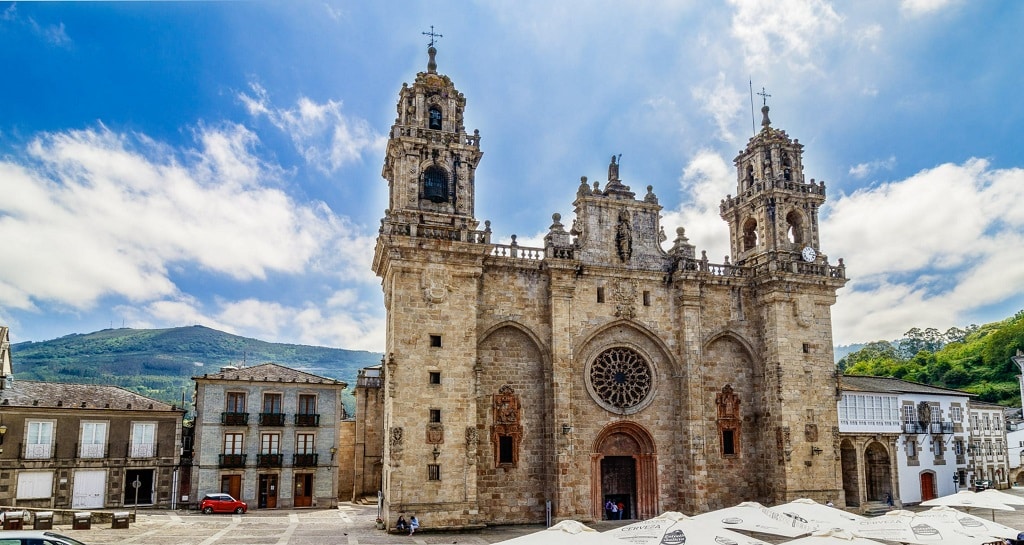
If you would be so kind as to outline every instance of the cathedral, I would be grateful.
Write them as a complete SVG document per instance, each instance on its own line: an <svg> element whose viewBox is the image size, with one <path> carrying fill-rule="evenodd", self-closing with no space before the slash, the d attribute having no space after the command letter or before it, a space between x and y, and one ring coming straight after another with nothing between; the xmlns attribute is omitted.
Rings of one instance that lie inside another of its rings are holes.
<svg viewBox="0 0 1024 545"><path fill-rule="evenodd" d="M735 159L736 195L723 195L719 211L730 232L731 258L713 264L678 230L669 242L660 224L661 207L651 185L634 192L612 157L606 181L580 179L571 220L554 214L542 248L494 243L491 223L475 217L476 170L483 156L479 131L467 132L463 123L467 99L438 68L432 44L426 71L400 89L382 173L390 191L371 266L381 280L387 313L386 342L378 389L362 418L379 422L382 450L378 467L385 521L414 513L426 528L470 528L488 524L537 523L546 519L601 520L608 500L624 505L624 518L645 519L672 509L690 514L752 500L772 505L800 497L842 504L836 373L832 351L831 307L846 279L842 260L832 264L820 248L818 212L825 199L825 184L804 177L802 144L771 125L765 105L761 129Z"/></svg>

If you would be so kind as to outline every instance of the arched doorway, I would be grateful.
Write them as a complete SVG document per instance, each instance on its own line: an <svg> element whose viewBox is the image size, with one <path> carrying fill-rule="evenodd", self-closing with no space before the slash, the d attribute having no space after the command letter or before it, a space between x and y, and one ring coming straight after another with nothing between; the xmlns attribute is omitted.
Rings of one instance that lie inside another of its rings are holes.
<svg viewBox="0 0 1024 545"><path fill-rule="evenodd" d="M885 501L888 494L893 494L890 467L890 458L886 447L878 442L871 442L865 450L865 473L867 501Z"/></svg>
<svg viewBox="0 0 1024 545"><path fill-rule="evenodd" d="M859 490L859 475L857 469L857 454L852 442L848 440L844 440L841 444L840 448L841 460L841 470L845 501L845 505L849 507L860 505Z"/></svg>
<svg viewBox="0 0 1024 545"><path fill-rule="evenodd" d="M649 433L641 426L632 422L622 421L607 426L598 436L594 444L591 468L592 514L597 519L603 518L605 501L611 500L624 506L623 518L648 519L659 514L657 498L657 461L654 443Z"/></svg>
<svg viewBox="0 0 1024 545"><path fill-rule="evenodd" d="M937 497L935 478L935 473L928 471L920 473L920 479L921 501L926 501Z"/></svg>

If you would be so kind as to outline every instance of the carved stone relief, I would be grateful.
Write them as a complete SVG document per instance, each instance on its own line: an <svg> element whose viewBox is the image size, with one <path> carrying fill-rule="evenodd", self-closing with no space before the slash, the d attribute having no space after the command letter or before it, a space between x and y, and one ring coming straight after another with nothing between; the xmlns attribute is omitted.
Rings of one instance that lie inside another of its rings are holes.
<svg viewBox="0 0 1024 545"><path fill-rule="evenodd" d="M394 427L390 429L389 438L389 445L391 458L396 461L401 460L403 451L403 428L399 427Z"/></svg>

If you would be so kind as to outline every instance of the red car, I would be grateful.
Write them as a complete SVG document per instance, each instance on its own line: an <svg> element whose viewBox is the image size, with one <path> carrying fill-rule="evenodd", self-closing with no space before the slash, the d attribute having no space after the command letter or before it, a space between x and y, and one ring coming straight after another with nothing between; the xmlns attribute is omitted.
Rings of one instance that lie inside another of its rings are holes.
<svg viewBox="0 0 1024 545"><path fill-rule="evenodd" d="M231 495L224 493L211 493L204 496L199 505L200 511L206 514L210 514L215 512L222 513L232 513L241 514L247 512L247 503L234 499Z"/></svg>

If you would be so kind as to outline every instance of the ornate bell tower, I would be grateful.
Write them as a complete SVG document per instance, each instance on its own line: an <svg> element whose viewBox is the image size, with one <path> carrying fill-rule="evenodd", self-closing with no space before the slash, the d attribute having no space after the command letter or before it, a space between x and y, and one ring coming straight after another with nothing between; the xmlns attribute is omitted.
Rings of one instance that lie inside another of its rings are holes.
<svg viewBox="0 0 1024 545"><path fill-rule="evenodd" d="M735 263L743 264L756 257L752 264L779 257L786 261L801 259L806 262L824 262L824 255L819 259L820 249L818 211L825 198L825 183L805 182L802 160L803 145L788 136L785 131L773 128L768 117L769 107L765 104L762 108L762 128L734 160L737 170L737 192L735 197L729 195L721 204L721 216L730 226L730 249Z"/></svg>
<svg viewBox="0 0 1024 545"><path fill-rule="evenodd" d="M478 130L472 135L466 135L463 118L466 101L464 95L456 90L449 76L437 74L436 49L432 44L428 49L429 59L426 72L420 72L411 86L403 84L397 105L397 116L391 130L382 175L388 182L390 191L389 208L385 213L384 224L445 226L460 229L475 229L478 223L474 216L474 186L475 170L483 154L479 148L480 138Z"/></svg>

